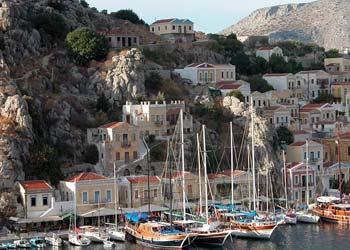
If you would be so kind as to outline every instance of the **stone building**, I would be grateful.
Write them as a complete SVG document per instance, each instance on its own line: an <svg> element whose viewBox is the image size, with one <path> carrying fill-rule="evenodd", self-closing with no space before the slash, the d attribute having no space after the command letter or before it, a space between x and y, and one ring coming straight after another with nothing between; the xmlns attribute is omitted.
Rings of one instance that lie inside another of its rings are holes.
<svg viewBox="0 0 350 250"><path fill-rule="evenodd" d="M188 19L169 18L171 19L166 19L158 20L151 24L150 27L150 31L155 34L160 36L162 40L168 41L172 43L185 42L190 42L194 41L195 37L194 26L193 22Z"/></svg>
<svg viewBox="0 0 350 250"><path fill-rule="evenodd" d="M110 47L114 49L118 49L134 47L138 47L140 44L140 37L137 35L132 33L124 32L121 31L117 29L113 29L109 30L102 30L97 32L104 35L107 37Z"/></svg>

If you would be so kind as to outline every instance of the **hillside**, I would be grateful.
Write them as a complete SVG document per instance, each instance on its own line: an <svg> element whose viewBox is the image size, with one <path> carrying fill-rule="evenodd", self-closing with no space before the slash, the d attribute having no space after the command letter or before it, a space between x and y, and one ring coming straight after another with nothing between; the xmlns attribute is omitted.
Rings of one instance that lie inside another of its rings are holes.
<svg viewBox="0 0 350 250"><path fill-rule="evenodd" d="M221 33L227 35L231 33L235 33L239 36L252 35L269 35L272 41L285 40L291 39L303 42L315 42L327 49L335 48L340 49L345 48L350 46L350 36L349 32L350 26L350 6L348 0L319 0L314 2L302 4L290 4L270 7L256 10L247 17L243 19L239 22L223 30Z"/></svg>

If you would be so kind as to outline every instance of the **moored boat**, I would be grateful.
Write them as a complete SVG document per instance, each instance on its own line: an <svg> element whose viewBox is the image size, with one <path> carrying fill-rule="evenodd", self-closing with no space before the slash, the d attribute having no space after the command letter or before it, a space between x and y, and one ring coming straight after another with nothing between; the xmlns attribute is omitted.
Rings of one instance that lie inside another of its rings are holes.
<svg viewBox="0 0 350 250"><path fill-rule="evenodd" d="M350 204L332 203L322 203L313 208L312 211L313 214L319 216L319 217L322 221L334 223L345 224L350 224Z"/></svg>
<svg viewBox="0 0 350 250"><path fill-rule="evenodd" d="M3 242L5 243L1 243L8 248L6 249L16 249L17 247L15 243L7 242Z"/></svg>
<svg viewBox="0 0 350 250"><path fill-rule="evenodd" d="M286 224L295 225L296 225L298 220L297 217L296 213L292 212L286 212L284 218Z"/></svg>
<svg viewBox="0 0 350 250"><path fill-rule="evenodd" d="M72 245L79 246L87 246L91 244L91 240L88 238L84 236L80 233L72 232L70 232L68 236L68 240Z"/></svg>
<svg viewBox="0 0 350 250"><path fill-rule="evenodd" d="M24 239L20 239L22 240L18 240L14 241L14 245L15 244L17 248L31 248L31 244L26 240Z"/></svg>
<svg viewBox="0 0 350 250"><path fill-rule="evenodd" d="M7 246L2 243L0 243L0 250L7 250Z"/></svg>
<svg viewBox="0 0 350 250"><path fill-rule="evenodd" d="M104 240L103 242L103 246L109 248L116 246L115 245L115 243L109 240Z"/></svg>
<svg viewBox="0 0 350 250"><path fill-rule="evenodd" d="M61 246L63 245L63 241L62 240L57 234L53 233L51 236L47 236L46 235L45 240L48 245L55 246Z"/></svg>
<svg viewBox="0 0 350 250"><path fill-rule="evenodd" d="M96 228L92 226L83 226L79 228L83 230L83 235L88 238L93 242L98 243L104 243L102 242L108 239L108 235L107 234L100 231L99 228Z"/></svg>
<svg viewBox="0 0 350 250"><path fill-rule="evenodd" d="M297 214L297 221L299 222L313 224L317 224L320 219L320 217L319 216L312 213L308 211L298 211Z"/></svg>
<svg viewBox="0 0 350 250"><path fill-rule="evenodd" d="M29 244L30 243L32 247L37 248L45 248L46 246L45 240L43 238L35 237L37 238L33 238L29 240Z"/></svg>
<svg viewBox="0 0 350 250"><path fill-rule="evenodd" d="M110 239L116 241L120 241L124 242L125 240L125 232L121 230L113 228L113 229L108 230L108 235Z"/></svg>

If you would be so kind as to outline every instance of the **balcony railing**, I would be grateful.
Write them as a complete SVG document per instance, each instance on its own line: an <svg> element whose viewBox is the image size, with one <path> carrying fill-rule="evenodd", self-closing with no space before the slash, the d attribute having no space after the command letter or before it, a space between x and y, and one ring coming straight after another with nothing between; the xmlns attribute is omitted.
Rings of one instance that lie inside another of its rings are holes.
<svg viewBox="0 0 350 250"><path fill-rule="evenodd" d="M131 143L128 141L123 141L125 142L121 142L121 147L123 148L127 148L131 146Z"/></svg>

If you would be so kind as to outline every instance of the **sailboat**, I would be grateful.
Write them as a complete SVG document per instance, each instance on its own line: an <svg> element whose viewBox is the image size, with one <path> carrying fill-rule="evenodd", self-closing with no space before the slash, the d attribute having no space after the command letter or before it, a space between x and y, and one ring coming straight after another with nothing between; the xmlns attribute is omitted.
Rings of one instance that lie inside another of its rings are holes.
<svg viewBox="0 0 350 250"><path fill-rule="evenodd" d="M166 222L160 222L157 218L153 218L149 217L150 212L148 210L149 214L143 213L138 213L126 214L126 226L125 224L126 239L131 239L136 241L136 243L146 246L154 248L171 249L182 249L187 247L192 244L197 235L193 233L189 232L185 232L175 227L172 221L172 199L171 197L170 216L170 223ZM170 172L170 189L172 186L171 181L172 177ZM172 190L169 191L172 193Z"/></svg>
<svg viewBox="0 0 350 250"><path fill-rule="evenodd" d="M77 225L76 220L77 222L76 213L77 212L76 205L76 193L74 196L74 229L70 228L68 235L68 240L72 245L81 246L87 246L91 244L91 240L83 235L83 232L79 229L78 229L76 225ZM76 180L74 180L75 184L75 191L76 189ZM71 227L72 222L71 224L70 222L70 227Z"/></svg>
<svg viewBox="0 0 350 250"><path fill-rule="evenodd" d="M251 130L252 150L251 149L252 157L253 187L253 203L254 211L248 212L241 211L238 213L232 215L231 217L227 218L231 226L232 234L238 237L244 237L262 239L270 239L273 233L278 225L276 219L270 219L269 217L263 218L265 219L260 218L255 210L258 206L256 201L257 193L256 195L255 170L255 145L254 122L254 115L253 102L251 98L251 122L252 126Z"/></svg>
<svg viewBox="0 0 350 250"><path fill-rule="evenodd" d="M340 151L340 143L339 126L338 122L337 142L336 140L338 156L338 178L339 198L333 197L321 197L317 198L318 205L312 208L312 214L319 216L322 221L341 224L350 224L350 203L343 203L342 190L342 174L341 170Z"/></svg>
<svg viewBox="0 0 350 250"><path fill-rule="evenodd" d="M184 214L184 221L177 221L173 223L181 225L191 232L197 234L197 236L194 241L194 244L203 245L208 245L223 246L227 238L231 236L231 231L226 229L223 224L219 221L210 222L209 218L208 203L208 180L206 160L206 153L205 130L205 125L203 125L203 159L204 171L205 187L204 192L205 190L205 224L194 220L192 221L187 221ZM183 129L182 131L182 164L184 167ZM201 200L200 205L201 207ZM200 156L200 154L197 155ZM200 170L200 164L199 167ZM201 183L198 184L201 185ZM185 197L182 198L185 199Z"/></svg>
<svg viewBox="0 0 350 250"><path fill-rule="evenodd" d="M118 219L117 214L118 208L119 194L117 182L116 173L116 167L114 164L114 177L115 195L115 227L108 230L108 234L111 240L120 241L124 242L125 240L125 232L122 230L118 228Z"/></svg>
<svg viewBox="0 0 350 250"><path fill-rule="evenodd" d="M300 222L314 224L318 223L318 222L320 218L319 216L312 213L308 210L309 206L309 142L310 141L306 140L306 155L307 153L306 160L306 177L307 175L306 182L306 202L307 208L306 210L298 211L297 212L297 221Z"/></svg>

